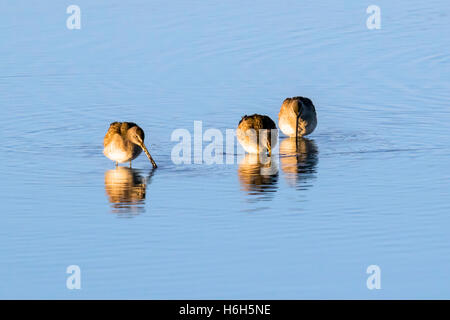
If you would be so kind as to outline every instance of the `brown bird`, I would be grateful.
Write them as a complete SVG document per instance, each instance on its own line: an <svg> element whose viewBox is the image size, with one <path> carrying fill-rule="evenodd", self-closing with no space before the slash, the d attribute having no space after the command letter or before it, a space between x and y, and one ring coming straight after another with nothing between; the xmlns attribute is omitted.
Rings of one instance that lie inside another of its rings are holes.
<svg viewBox="0 0 450 320"><path fill-rule="evenodd" d="M143 150L155 169L157 166L146 147L144 143L144 137L145 139L144 131L134 123L130 122L112 122L104 138L104 155L115 162L117 167L118 163L130 162L130 168L131 166L131 161L138 157Z"/></svg>
<svg viewBox="0 0 450 320"><path fill-rule="evenodd" d="M317 125L317 117L315 107L310 99L303 97L294 97L285 99L281 107L278 118L278 123L281 131L289 137L301 137L309 134L313 132Z"/></svg>
<svg viewBox="0 0 450 320"><path fill-rule="evenodd" d="M260 153L266 150L271 156L271 151L277 142L278 134L276 125L272 119L265 115L254 114L249 116L243 116L238 125L237 132L237 138L239 142L248 153Z"/></svg>

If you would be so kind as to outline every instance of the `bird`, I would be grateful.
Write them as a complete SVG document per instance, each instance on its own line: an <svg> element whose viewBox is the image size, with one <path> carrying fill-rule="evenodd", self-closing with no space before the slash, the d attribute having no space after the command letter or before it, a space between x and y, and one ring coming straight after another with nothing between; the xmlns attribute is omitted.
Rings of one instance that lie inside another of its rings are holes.
<svg viewBox="0 0 450 320"><path fill-rule="evenodd" d="M245 115L243 116L238 125L236 137L239 142L248 153L254 153L258 154L267 151L268 154L271 155L272 148L277 144L278 132L275 122L269 117L265 115L254 114L249 116Z"/></svg>
<svg viewBox="0 0 450 320"><path fill-rule="evenodd" d="M143 150L152 164L153 168L157 168L157 166L150 154L144 143L144 137L145 139L144 131L136 124L132 122L112 122L104 138L104 148L103 152L106 157L116 162L116 167L119 163L130 162L130 168L131 166L131 161L138 157Z"/></svg>
<svg viewBox="0 0 450 320"><path fill-rule="evenodd" d="M317 125L317 116L315 108L311 100L305 97L297 96L298 97L288 98L283 101L278 117L278 124L281 131L286 135L290 137L300 137L308 135L314 131Z"/></svg>

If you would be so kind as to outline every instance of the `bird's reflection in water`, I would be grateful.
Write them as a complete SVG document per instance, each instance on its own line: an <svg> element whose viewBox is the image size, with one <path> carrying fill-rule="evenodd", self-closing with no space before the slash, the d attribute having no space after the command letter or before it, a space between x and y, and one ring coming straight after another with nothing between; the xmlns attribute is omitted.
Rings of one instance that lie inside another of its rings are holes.
<svg viewBox="0 0 450 320"><path fill-rule="evenodd" d="M316 172L316 168L318 161L318 148L314 141L306 138L285 138L280 144L280 156L281 168L288 183L290 185L299 189L307 189L311 186L310 183L312 178L315 178Z"/></svg>
<svg viewBox="0 0 450 320"><path fill-rule="evenodd" d="M259 155L255 154L247 154L243 160L239 163L238 174L242 189L250 195L257 195L262 196L261 199L269 199L271 194L277 190L278 172L277 163L269 157L261 160Z"/></svg>
<svg viewBox="0 0 450 320"><path fill-rule="evenodd" d="M112 212L125 216L133 216L145 212L145 206L146 188L150 181L150 179L153 174L153 170L146 176L139 170L119 166L112 170L105 171L105 189L108 199L111 204Z"/></svg>

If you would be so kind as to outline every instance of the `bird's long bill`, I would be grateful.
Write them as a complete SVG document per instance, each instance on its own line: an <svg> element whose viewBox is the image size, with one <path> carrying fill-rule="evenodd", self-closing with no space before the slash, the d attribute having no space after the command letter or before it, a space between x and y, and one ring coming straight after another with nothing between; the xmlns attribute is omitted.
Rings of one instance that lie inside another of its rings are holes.
<svg viewBox="0 0 450 320"><path fill-rule="evenodd" d="M141 147L152 164L153 166L153 168L157 168L157 166L155 162L149 152L144 143L141 143L140 147Z"/></svg>

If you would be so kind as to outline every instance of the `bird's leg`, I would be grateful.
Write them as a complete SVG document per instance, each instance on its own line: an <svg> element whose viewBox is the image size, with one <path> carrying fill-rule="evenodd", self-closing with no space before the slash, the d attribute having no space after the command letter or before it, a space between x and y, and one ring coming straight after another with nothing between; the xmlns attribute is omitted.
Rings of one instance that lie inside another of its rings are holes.
<svg viewBox="0 0 450 320"><path fill-rule="evenodd" d="M131 170L132 166L132 161L130 159L129 163L129 167Z"/></svg>
<svg viewBox="0 0 450 320"><path fill-rule="evenodd" d="M116 168L118 167L118 162L117 160L115 164Z"/></svg>

